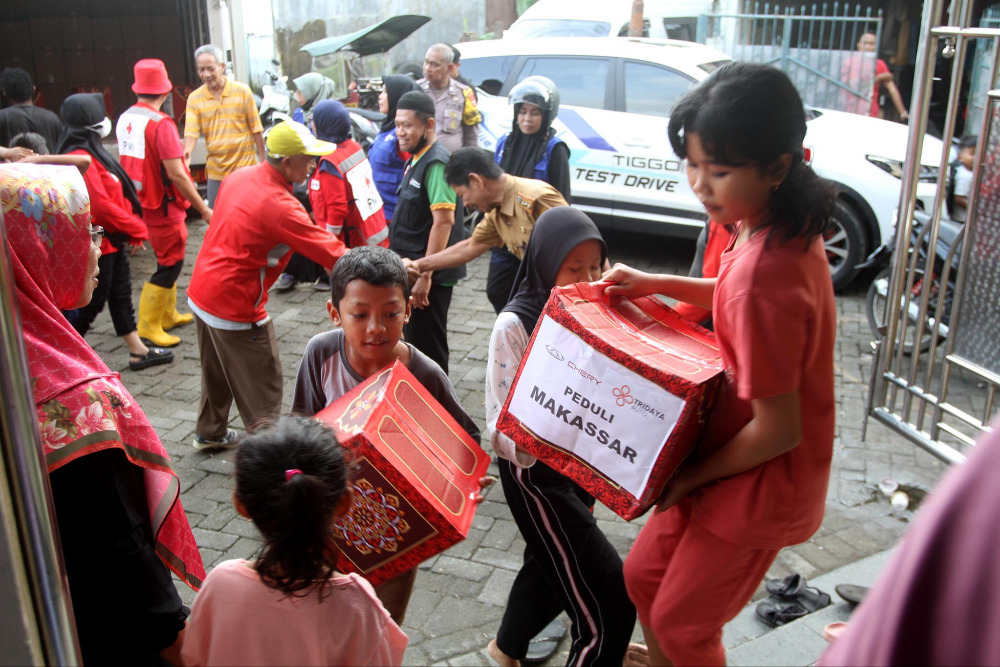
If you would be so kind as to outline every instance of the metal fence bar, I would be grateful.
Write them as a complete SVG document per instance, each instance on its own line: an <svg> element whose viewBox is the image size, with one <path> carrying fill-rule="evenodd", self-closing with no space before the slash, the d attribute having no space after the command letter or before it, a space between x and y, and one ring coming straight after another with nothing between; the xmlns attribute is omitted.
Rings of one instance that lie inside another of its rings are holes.
<svg viewBox="0 0 1000 667"><path fill-rule="evenodd" d="M979 131L980 142L977 147L972 180L967 208L969 218L966 223L971 227L976 224L975 215L982 178L982 164L992 121L991 113L983 113ZM977 369L964 362L957 359L954 354L957 336L952 335L947 342L944 368L942 373L941 388L942 401L947 400L952 365L956 365L981 375L985 369ZM1000 377L989 377L990 373L986 378L989 383L990 389L983 416L980 420L980 424L985 424L989 419L995 395L995 387L1000 384ZM965 285L964 275L960 273L953 303L952 322L957 324L961 322L961 291ZM1000 35L993 38L994 60L991 70L991 77L995 77L1000 66ZM987 93L987 101L983 111L987 112L1000 101L1000 91L992 90ZM972 249L972 242L963 243L960 265L967 265ZM940 414L935 412L935 419L940 422Z"/></svg>
<svg viewBox="0 0 1000 667"><path fill-rule="evenodd" d="M963 335L963 308L974 308L976 303L991 303L991 293L982 289L995 289L1000 269L990 262L999 225L980 198L995 201L997 184L984 185L987 171L995 181L995 148L998 129L995 114L1000 101L1000 91L989 91L988 113L979 120L981 137L975 160L966 222L941 258L937 258L945 185L943 177L938 184L927 222L916 237L912 235L918 162L913 156L921 154L935 61L942 45L951 61L952 74L942 140L948 147L957 125L966 52L979 40L991 40L994 51L989 76L996 77L1000 67L1000 29L971 27L972 0L953 4L950 15L953 25L938 25L946 0L928 0L924 6L919 46L907 150L902 177L895 255L886 302L884 333L876 344L875 366L869 389L868 415L893 428L947 463L964 460L964 449L973 445L978 434L989 430L988 423L996 407L1000 380L991 333L993 315L968 321ZM939 174L946 175L950 156L944 150L939 162ZM921 338L927 335L927 350L922 349ZM952 373L961 369L964 378ZM985 396L981 407L976 398Z"/></svg>
<svg viewBox="0 0 1000 667"><path fill-rule="evenodd" d="M901 178L901 192L898 210L895 249L896 266L890 273L885 321L885 334L876 345L873 375L870 394L869 413L909 437L922 446L930 446L926 438L918 437L915 429L903 423L893 412L897 391L891 379L898 374L892 369L902 367L904 332L900 327L899 302L903 295L903 284L907 284L907 295L912 291L912 269L908 278L904 263L897 260L907 257L915 207L915 194L919 173L919 160L904 160ZM939 41L931 29L940 13L945 0L928 0L924 3L914 79L913 100L929 100L933 82L934 65ZM906 156L918 156L922 154L923 141L928 119L929 105L920 104L912 108L917 112L910 119ZM908 309L908 298L903 307Z"/></svg>
<svg viewBox="0 0 1000 667"><path fill-rule="evenodd" d="M858 36L869 26L881 39L882 15L873 16L870 8L840 3L781 8L767 3L755 2L746 8L752 11L707 14L698 20L698 41L708 43L715 39L715 46L726 51L734 58L774 65L789 74L800 90L807 104L867 114L870 110L877 58L854 55ZM858 58L858 63L847 65L846 57ZM724 27L722 18L730 19ZM733 32L724 34L723 28Z"/></svg>

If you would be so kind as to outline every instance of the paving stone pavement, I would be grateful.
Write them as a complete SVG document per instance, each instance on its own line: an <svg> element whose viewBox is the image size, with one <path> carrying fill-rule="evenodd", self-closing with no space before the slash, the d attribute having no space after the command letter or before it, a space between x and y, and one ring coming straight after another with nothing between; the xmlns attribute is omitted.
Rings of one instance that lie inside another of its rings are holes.
<svg viewBox="0 0 1000 667"><path fill-rule="evenodd" d="M871 370L870 336L862 302L867 285L863 279L837 297L839 331L836 348L838 423L826 518L821 528L809 542L782 551L768 576L779 578L795 571L810 579L880 552L894 545L906 526L906 516L894 515L875 487L885 477L920 488L931 488L945 468L936 459L876 422L869 422L866 440L861 439L868 378ZM508 590L521 561L523 543L506 507L499 484L488 490L466 540L422 564L403 628L410 638L404 664L474 665L487 663L484 647L498 627ZM231 506L233 452L201 453L191 447L200 386L200 374L194 326L174 330L183 338L174 363L137 372L127 370L127 350L114 333L106 310L86 337L113 370L121 370L123 381L148 415L171 456L182 483L182 500L208 569L224 559L251 557L261 543L252 524L238 517ZM450 375L462 404L479 425L484 428L483 387L487 344L495 316L484 292L488 255L469 264L469 277L456 287L449 315ZM285 380L285 410L290 404L292 386L304 346L311 336L330 327L325 305L328 294L301 284L289 293L272 295L267 308L275 322ZM612 261L622 261L647 270L685 274L693 252L693 242L607 233ZM644 520L627 523L599 504L596 511L599 523L624 557ZM206 226L197 219L189 223L190 239L179 291L183 296ZM154 270L154 260L149 250L131 259L136 298L143 282ZM549 664L564 663L567 641ZM195 595L183 585L177 587L188 604ZM231 425L242 427L234 406ZM638 626L634 638L642 640Z"/></svg>

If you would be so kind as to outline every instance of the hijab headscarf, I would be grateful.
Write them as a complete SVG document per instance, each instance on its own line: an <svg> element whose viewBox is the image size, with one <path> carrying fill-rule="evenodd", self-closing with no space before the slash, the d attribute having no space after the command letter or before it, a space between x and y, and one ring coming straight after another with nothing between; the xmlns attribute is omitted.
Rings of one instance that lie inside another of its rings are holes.
<svg viewBox="0 0 1000 667"><path fill-rule="evenodd" d="M380 132L384 132L391 131L395 126L395 120L398 101L403 94L414 90L418 90L416 83L411 77L403 75L390 75L383 78L383 85L386 92L388 105L388 112L383 120L380 128Z"/></svg>
<svg viewBox="0 0 1000 667"><path fill-rule="evenodd" d="M133 212L137 215L142 216L142 207L131 178L117 160L104 149L98 129L105 117L104 97L99 93L79 93L67 97L60 108L60 112L64 125L56 152L62 154L82 149L88 153L106 169L118 178L123 193L132 206Z"/></svg>
<svg viewBox="0 0 1000 667"><path fill-rule="evenodd" d="M197 589L206 574L197 547L179 499L179 481L171 466L169 457L147 418L118 378L66 320L61 311L76 306L85 283L90 245L90 203L81 174L76 168L23 164L0 164L0 196L6 232L44 456L49 473L80 457L109 448L120 448L133 464L143 469L148 508L157 551L167 566L191 587Z"/></svg>
<svg viewBox="0 0 1000 667"><path fill-rule="evenodd" d="M550 111L543 111L542 123L538 131L531 135L526 135L521 131L517 122L517 117L523 103L514 104L514 113L512 129L508 136L500 163L500 167L507 173L519 177L534 178L535 165L544 157L547 144L556 131L551 126L553 119Z"/></svg>
<svg viewBox="0 0 1000 667"><path fill-rule="evenodd" d="M312 121L315 128L316 138L325 141L336 143L342 143L351 137L351 124L350 115L346 108L341 102L334 100L325 100L317 104L313 113Z"/></svg>
<svg viewBox="0 0 1000 667"><path fill-rule="evenodd" d="M305 102L302 106L302 110L305 115L320 102L324 100L337 98L337 85L334 81L323 75L315 72L310 72L294 79L293 81L297 89L301 92Z"/></svg>
<svg viewBox="0 0 1000 667"><path fill-rule="evenodd" d="M501 312L512 312L518 316L529 335L533 332L548 300L563 261L580 244L589 240L598 240L601 246L602 266L608 257L607 246L598 228L585 213L568 206L561 206L546 210L535 222L523 259L518 267L510 300Z"/></svg>

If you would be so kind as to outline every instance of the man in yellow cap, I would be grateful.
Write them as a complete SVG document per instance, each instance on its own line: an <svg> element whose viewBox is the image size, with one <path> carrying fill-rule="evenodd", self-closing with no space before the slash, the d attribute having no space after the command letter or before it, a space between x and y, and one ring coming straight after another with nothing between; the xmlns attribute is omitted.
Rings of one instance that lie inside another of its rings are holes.
<svg viewBox="0 0 1000 667"><path fill-rule="evenodd" d="M266 140L266 161L240 169L227 176L219 191L211 222L197 258L188 290L189 304L195 316L203 380L193 447L200 450L235 446L238 434L227 426L233 399L249 432L280 416L282 397L282 372L273 323L265 309L269 288L280 274L294 251L323 266L328 273L347 249L337 237L314 224L301 204L292 195L293 184L305 182L320 156L334 152L337 145L316 139L302 124L291 121L274 126Z"/></svg>

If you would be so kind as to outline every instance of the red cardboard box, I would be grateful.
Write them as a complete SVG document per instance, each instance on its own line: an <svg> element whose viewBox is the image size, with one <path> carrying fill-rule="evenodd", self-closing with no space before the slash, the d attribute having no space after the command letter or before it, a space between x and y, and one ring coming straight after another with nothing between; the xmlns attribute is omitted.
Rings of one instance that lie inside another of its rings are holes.
<svg viewBox="0 0 1000 667"><path fill-rule="evenodd" d="M372 377L315 416L335 429L342 445L351 452L355 470L351 477L355 498L351 512L335 526L334 535L342 553L337 569L360 573L375 585L411 568L465 538L474 517L477 495L490 458L482 449L398 360L393 366Z"/></svg>
<svg viewBox="0 0 1000 667"><path fill-rule="evenodd" d="M645 512L659 496L675 469L694 448L724 368L713 334L687 320L655 298L647 297L611 305L603 293L605 283L580 284L554 289L532 337L498 421L498 428L525 450L572 479L624 519L631 520Z"/></svg>

